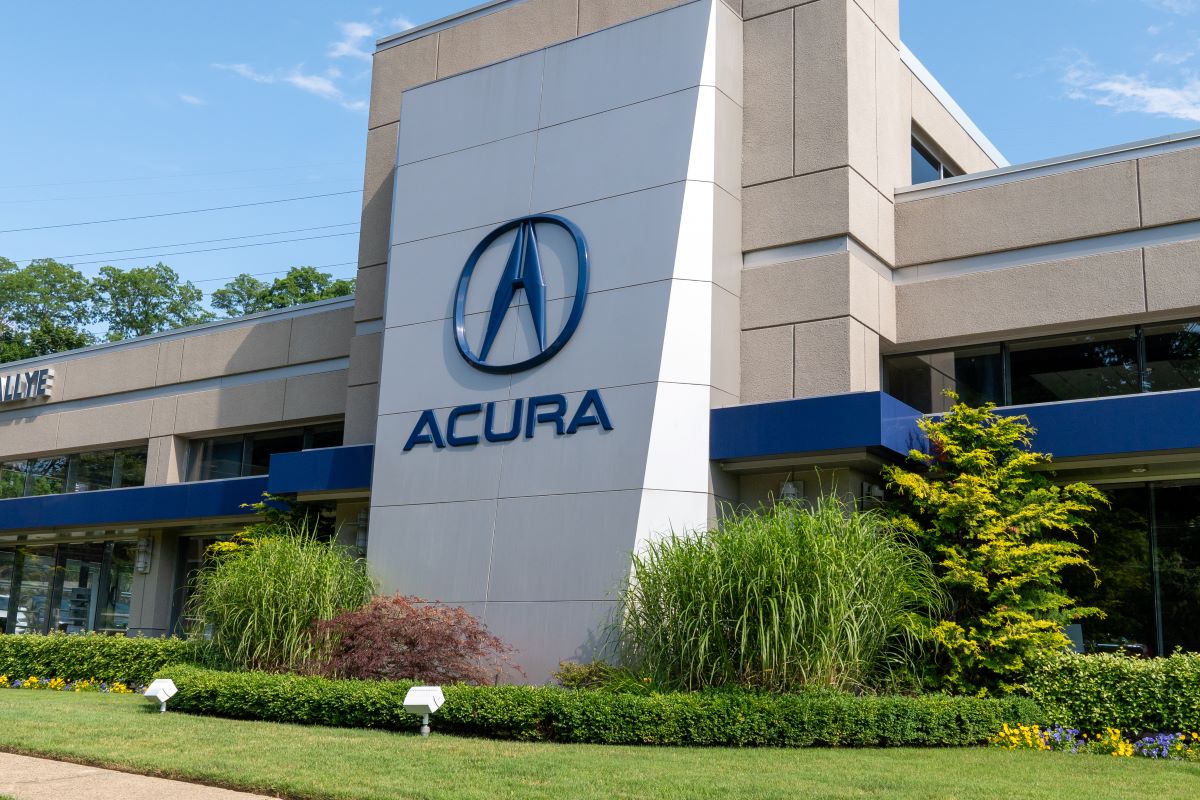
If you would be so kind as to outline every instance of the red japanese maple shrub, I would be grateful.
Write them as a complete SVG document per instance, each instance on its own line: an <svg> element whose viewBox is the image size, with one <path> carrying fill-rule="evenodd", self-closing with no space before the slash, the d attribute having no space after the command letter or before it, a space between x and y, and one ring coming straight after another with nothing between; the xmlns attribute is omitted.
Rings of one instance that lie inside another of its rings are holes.
<svg viewBox="0 0 1200 800"><path fill-rule="evenodd" d="M357 610L342 613L330 620L315 623L318 635L327 636L330 643L329 657L317 670L331 677L388 680L412 680L432 684L464 683L479 684L493 683L508 669L520 671L509 659L513 649L488 631L485 625L461 607L428 602L418 597L397 594L393 596L377 596Z"/></svg>

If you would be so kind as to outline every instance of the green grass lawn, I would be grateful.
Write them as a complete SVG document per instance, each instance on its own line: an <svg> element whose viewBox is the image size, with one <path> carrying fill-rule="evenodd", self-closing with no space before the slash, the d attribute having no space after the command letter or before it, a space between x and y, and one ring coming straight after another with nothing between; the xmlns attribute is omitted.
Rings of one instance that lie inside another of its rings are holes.
<svg viewBox="0 0 1200 800"><path fill-rule="evenodd" d="M427 740L408 734L233 721L171 713L161 715L141 697L0 690L0 749L298 798L405 798L492 800L499 798L710 798L714 800L776 798L1038 798L1097 800L1135 797L1200 798L1200 765L988 749L695 749L516 743L436 735Z"/></svg>

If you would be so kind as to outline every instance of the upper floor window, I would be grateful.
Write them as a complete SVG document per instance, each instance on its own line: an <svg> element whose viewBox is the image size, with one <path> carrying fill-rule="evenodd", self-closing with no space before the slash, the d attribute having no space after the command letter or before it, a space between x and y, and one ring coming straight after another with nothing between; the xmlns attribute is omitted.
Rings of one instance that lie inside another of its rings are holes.
<svg viewBox="0 0 1200 800"><path fill-rule="evenodd" d="M194 440L190 442L186 481L196 481L264 475L268 473L270 456L276 453L296 452L306 449L340 446L343 440L343 424L339 422L323 425L273 430Z"/></svg>
<svg viewBox="0 0 1200 800"><path fill-rule="evenodd" d="M915 136L911 139L912 183L916 184L938 180L962 174L960 171L949 165L944 160L933 154L932 149L923 143Z"/></svg>
<svg viewBox="0 0 1200 800"><path fill-rule="evenodd" d="M895 355L884 357L884 380L889 393L924 413L947 411L948 403L942 392L949 389L974 406L988 401L1003 405L1018 405L1200 387L1200 322L1178 322L1042 338L932 352Z"/></svg>
<svg viewBox="0 0 1200 800"><path fill-rule="evenodd" d="M38 495L88 491L144 485L147 459L147 445L126 448L102 450L0 463L0 499Z"/></svg>

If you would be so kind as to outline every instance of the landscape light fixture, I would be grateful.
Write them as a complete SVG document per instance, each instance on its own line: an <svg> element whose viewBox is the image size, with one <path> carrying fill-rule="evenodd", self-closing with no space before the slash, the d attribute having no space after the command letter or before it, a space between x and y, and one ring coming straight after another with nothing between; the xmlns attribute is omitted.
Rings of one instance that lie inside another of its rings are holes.
<svg viewBox="0 0 1200 800"><path fill-rule="evenodd" d="M148 686L143 693L144 697L158 702L160 706L160 713L165 713L167 701L177 693L177 688L171 679L156 679Z"/></svg>
<svg viewBox="0 0 1200 800"><path fill-rule="evenodd" d="M429 716L437 711L444 703L444 696L440 686L416 686L409 689L403 703L405 710L410 713L422 716L422 724L420 730L420 735L427 738L430 732Z"/></svg>
<svg viewBox="0 0 1200 800"><path fill-rule="evenodd" d="M151 560L153 541L150 537L142 537L137 540L136 548L135 571L140 574L149 574L151 567Z"/></svg>

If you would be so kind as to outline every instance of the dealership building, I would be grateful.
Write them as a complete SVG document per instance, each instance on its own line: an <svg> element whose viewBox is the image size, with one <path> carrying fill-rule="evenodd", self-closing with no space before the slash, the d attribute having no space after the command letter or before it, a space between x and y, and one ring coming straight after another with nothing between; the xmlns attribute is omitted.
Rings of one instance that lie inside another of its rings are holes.
<svg viewBox="0 0 1200 800"><path fill-rule="evenodd" d="M0 629L9 632L101 630L165 635L181 627L189 576L204 563L206 545L237 530L264 491L321 504L347 544L363 547L380 588L465 606L514 647L530 679L543 680L561 659L589 659L599 648L632 552L657 535L709 525L724 507L833 490L868 500L883 493L878 471L920 444L917 419L946 409L945 390L1028 414L1061 479L1100 484L1113 500L1087 543L1102 581L1074 575L1072 589L1108 615L1082 625L1082 646L1157 654L1200 642L1200 168L1200 133L1184 134L1011 166L900 40L898 0L498 0L381 40L374 57L356 295L0 366Z"/></svg>

